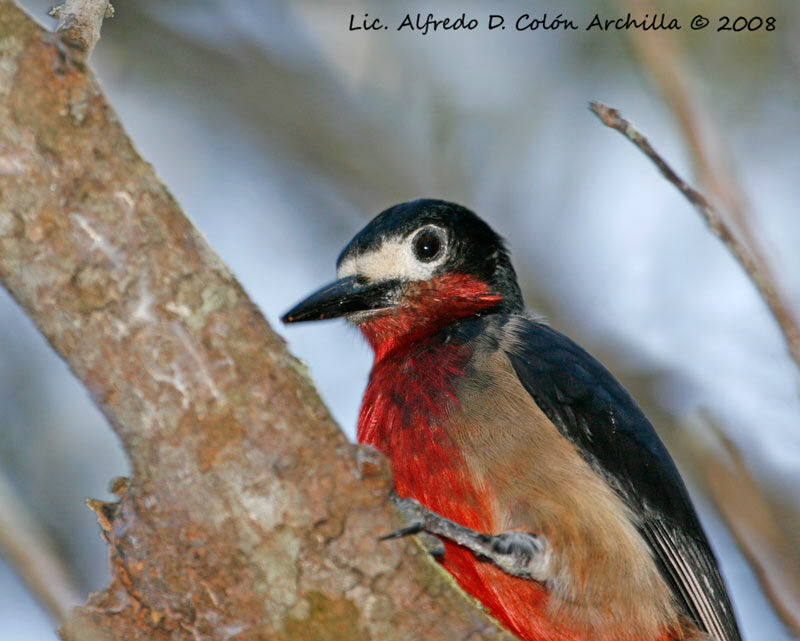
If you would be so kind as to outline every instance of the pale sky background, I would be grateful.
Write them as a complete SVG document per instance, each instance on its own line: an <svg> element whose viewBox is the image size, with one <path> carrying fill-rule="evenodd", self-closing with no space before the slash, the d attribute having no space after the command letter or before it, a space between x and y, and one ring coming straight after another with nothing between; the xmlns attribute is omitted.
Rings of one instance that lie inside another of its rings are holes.
<svg viewBox="0 0 800 641"><path fill-rule="evenodd" d="M283 328L276 319L301 297L334 277L337 252L373 215L396 202L424 196L454 200L472 208L507 238L528 302L608 364L627 385L648 394L639 401L672 417L672 425L656 424L668 443L677 441L675 424L696 426L699 411L710 413L739 447L765 492L800 514L800 409L798 377L773 319L738 266L684 200L626 140L602 126L587 110L588 100L605 101L633 120L684 177L694 178L680 129L633 53L624 32L523 33L477 31L433 34L348 32L349 14L382 16L392 26L407 12L430 12L430 4L391 2L255 2L242 0L162 3L151 0L117 4L117 17L106 25L92 63L110 100L139 149L298 357L306 361L326 403L351 439L371 357L361 338L341 321ZM797 2L726 3L728 13L778 16L775 32L729 34L685 29L670 35L684 56L692 94L720 130L751 208L751 217L789 300L800 310L800 181L800 47ZM107 481L128 471L119 443L83 390L5 293L0 294L0 469L52 535L82 590L101 588L107 580L106 550L83 497L108 498ZM677 453L722 566L747 641L785 641L790 638L767 604L754 577L686 461ZM53 626L0 559L0 638L52 641ZM444 16L533 13L528 2L437 2L437 14ZM597 10L612 17L621 13L614 3L537 4L536 12L564 13L585 24ZM723 15L718 2L671 2L669 12L687 24L694 14ZM42 21L49 2L24 1ZM787 528L796 548L800 549L800 528Z"/></svg>

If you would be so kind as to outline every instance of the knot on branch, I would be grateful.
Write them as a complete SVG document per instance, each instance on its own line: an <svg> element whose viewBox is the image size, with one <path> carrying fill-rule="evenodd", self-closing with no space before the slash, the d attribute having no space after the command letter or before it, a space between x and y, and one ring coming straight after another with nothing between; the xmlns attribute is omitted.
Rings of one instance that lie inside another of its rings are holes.
<svg viewBox="0 0 800 641"><path fill-rule="evenodd" d="M130 479L126 477L115 477L110 484L109 491L119 498L119 501L111 502L102 501L98 499L88 498L85 501L86 505L97 515L97 519L100 526L103 537L107 543L111 543L112 531L115 522L121 511L121 505L131 485Z"/></svg>
<svg viewBox="0 0 800 641"><path fill-rule="evenodd" d="M48 14L58 20L55 32L60 42L67 47L80 61L84 61L89 55L100 38L100 29L104 19L113 17L115 12L112 4L106 0L67 0L63 4L52 7Z"/></svg>

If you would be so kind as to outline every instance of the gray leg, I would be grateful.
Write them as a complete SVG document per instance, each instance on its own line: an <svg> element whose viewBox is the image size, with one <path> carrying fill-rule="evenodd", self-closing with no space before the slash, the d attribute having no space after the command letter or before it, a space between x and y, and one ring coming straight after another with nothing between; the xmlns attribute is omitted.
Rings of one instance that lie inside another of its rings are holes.
<svg viewBox="0 0 800 641"><path fill-rule="evenodd" d="M545 538L537 534L511 531L493 535L481 534L447 519L429 510L413 499L399 497L393 492L391 496L392 501L408 525L380 539L400 538L412 534L426 533L446 538L470 550L479 558L489 561L507 573L518 577L542 581L547 580L551 554Z"/></svg>

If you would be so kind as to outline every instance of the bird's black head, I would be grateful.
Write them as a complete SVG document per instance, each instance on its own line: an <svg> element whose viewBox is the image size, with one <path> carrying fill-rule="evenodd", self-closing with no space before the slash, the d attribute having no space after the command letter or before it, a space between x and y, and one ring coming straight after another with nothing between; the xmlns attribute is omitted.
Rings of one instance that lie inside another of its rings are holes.
<svg viewBox="0 0 800 641"><path fill-rule="evenodd" d="M358 324L377 316L385 317L399 310L416 309L417 316L406 313L406 324L438 315L451 314L455 317L478 313L521 311L524 303L504 242L484 221L465 207L441 200L422 199L396 205L380 213L351 240L341 253L337 262L338 280L310 296L284 315L284 323L346 316Z"/></svg>

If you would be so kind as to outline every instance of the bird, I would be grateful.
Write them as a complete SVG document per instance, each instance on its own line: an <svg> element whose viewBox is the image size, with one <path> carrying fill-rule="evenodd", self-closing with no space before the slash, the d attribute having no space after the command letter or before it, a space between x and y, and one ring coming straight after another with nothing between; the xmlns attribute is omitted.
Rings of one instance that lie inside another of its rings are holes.
<svg viewBox="0 0 800 641"><path fill-rule="evenodd" d="M718 565L677 468L646 416L615 377L583 348L538 317L527 312L505 241L482 219L466 207L442 200L420 198L385 209L350 240L337 259L337 280L306 297L281 318L285 324L343 317L359 329L375 354L358 418L357 440L382 452L388 459L394 482L393 500L411 523L391 536L419 532L440 541L435 558L464 591L476 598L490 615L524 641L741 641L740 633Z"/></svg>

